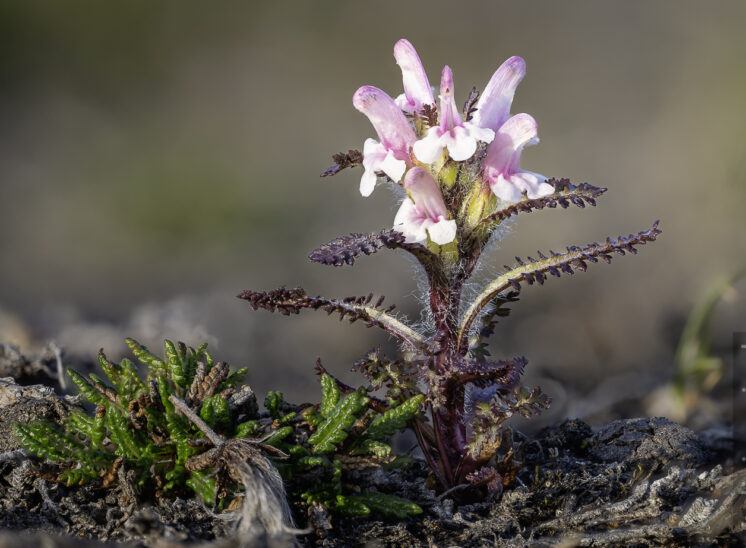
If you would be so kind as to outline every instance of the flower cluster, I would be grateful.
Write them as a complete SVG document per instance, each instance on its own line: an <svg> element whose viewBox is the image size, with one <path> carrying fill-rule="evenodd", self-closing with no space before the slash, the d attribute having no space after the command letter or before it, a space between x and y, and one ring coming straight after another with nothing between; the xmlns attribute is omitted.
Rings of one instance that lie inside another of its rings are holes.
<svg viewBox="0 0 746 548"><path fill-rule="evenodd" d="M456 240L462 212L448 209L442 191L453 183L448 180L454 164L467 163L475 165L478 176L477 186L486 188L502 203L515 203L525 196L531 199L540 198L554 193L554 188L543 175L518 168L523 147L538 143L537 122L528 114L509 115L515 90L525 74L525 62L519 57L511 57L498 68L475 105L467 105L462 117L454 98L453 73L447 65L442 70L438 106L419 56L409 41L401 38L394 47L394 56L402 71L404 92L395 99L376 87L363 85L353 96L353 105L370 119L379 139L366 139L363 151L363 174L359 190L364 197L373 193L379 175L403 186L407 194L395 218L394 228L404 234L408 243L431 242L438 245L448 244ZM491 212L482 207L479 215L486 216ZM499 204L493 199L493 209ZM484 148L480 154L480 142Z"/></svg>

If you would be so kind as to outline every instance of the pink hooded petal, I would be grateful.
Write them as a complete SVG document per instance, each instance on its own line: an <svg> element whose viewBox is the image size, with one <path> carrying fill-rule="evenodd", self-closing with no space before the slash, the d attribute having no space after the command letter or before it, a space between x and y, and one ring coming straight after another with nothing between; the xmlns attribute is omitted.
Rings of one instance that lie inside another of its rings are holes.
<svg viewBox="0 0 746 548"><path fill-rule="evenodd" d="M507 120L496 132L494 139L488 148L487 156L484 162L485 172L488 176L490 171L497 171L501 173L508 173L518 169L521 152L525 146L538 143L537 128L536 121L529 114L518 114Z"/></svg>
<svg viewBox="0 0 746 548"><path fill-rule="evenodd" d="M425 104L435 104L433 93L422 64L416 50L408 40L402 38L394 45L394 56L402 71L405 102L397 99L398 106L409 113L419 112Z"/></svg>
<svg viewBox="0 0 746 548"><path fill-rule="evenodd" d="M504 62L493 75L476 104L477 110L474 115L472 121L479 126L496 130L509 118L512 101L517 87L525 75L526 69L525 61L521 57L514 56Z"/></svg>
<svg viewBox="0 0 746 548"><path fill-rule="evenodd" d="M434 180L429 172L422 167L416 166L408 171L404 178L404 187L408 192L415 204L418 211L427 218L435 222L448 217L448 212L437 184Z"/></svg>
<svg viewBox="0 0 746 548"><path fill-rule="evenodd" d="M353 97L353 104L356 109L367 116L376 131L383 146L388 149L393 150L398 159L406 159L409 149L416 140L416 136L407 119L391 97L381 90L372 86L363 86L357 90Z"/></svg>
<svg viewBox="0 0 746 548"><path fill-rule="evenodd" d="M454 98L454 91L453 76L450 67L445 66L442 72L440 88L440 128L443 130L449 130L462 123L459 111Z"/></svg>

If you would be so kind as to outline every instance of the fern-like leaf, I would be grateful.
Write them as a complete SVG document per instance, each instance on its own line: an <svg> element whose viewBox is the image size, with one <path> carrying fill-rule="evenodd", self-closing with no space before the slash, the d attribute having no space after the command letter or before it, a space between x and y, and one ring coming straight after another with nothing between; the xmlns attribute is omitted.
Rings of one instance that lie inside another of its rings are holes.
<svg viewBox="0 0 746 548"><path fill-rule="evenodd" d="M308 443L314 446L313 453L318 454L330 454L337 450L336 446L345 440L348 436L346 429L350 428L365 409L369 399L358 391L349 394L330 411L326 420L320 425L315 433L309 437Z"/></svg>
<svg viewBox="0 0 746 548"><path fill-rule="evenodd" d="M205 399L202 403L200 410L200 416L213 430L228 430L231 426L231 413L227 401L220 394L216 394Z"/></svg>
<svg viewBox="0 0 746 548"><path fill-rule="evenodd" d="M360 517L369 515L371 513L371 509L360 497L354 496L345 496L340 494L336 496L336 503L333 508L335 512L348 517Z"/></svg>
<svg viewBox="0 0 746 548"><path fill-rule="evenodd" d="M355 233L337 238L315 249L309 256L310 261L332 266L352 265L360 255L370 255L385 247L389 249L401 249L413 255L425 266L432 264L437 260L436 256L423 245L414 243L406 243L404 235L396 230L384 230L378 233L363 234Z"/></svg>
<svg viewBox="0 0 746 548"><path fill-rule="evenodd" d="M479 328L474 335L469 341L469 349L470 355L478 361L483 361L490 355L485 340L494 333L494 329L500 318L506 318L512 310L505 305L518 301L518 292L511 291L502 295L498 295L492 300L491 305L488 311L482 314Z"/></svg>
<svg viewBox="0 0 746 548"><path fill-rule="evenodd" d="M274 420L279 420L281 416L283 404L284 402L283 393L279 391L269 391L265 397L264 404L265 408L269 411L270 417Z"/></svg>
<svg viewBox="0 0 746 548"><path fill-rule="evenodd" d="M216 485L215 478L210 475L209 473L200 471L192 471L189 478L185 482L193 491L201 497L205 504L211 506L214 504L216 495Z"/></svg>
<svg viewBox="0 0 746 548"><path fill-rule="evenodd" d="M476 104L480 96L480 92L474 86L470 92L463 106L463 116L465 121L470 121L477 109Z"/></svg>
<svg viewBox="0 0 746 548"><path fill-rule="evenodd" d="M322 374L320 382L322 390L322 396L319 409L320 413L325 417L327 417L337 404L340 396L340 391L336 381L329 374Z"/></svg>
<svg viewBox="0 0 746 548"><path fill-rule="evenodd" d="M472 422L473 436L467 447L470 455L478 462L485 462L490 459L500 445L502 438L506 431L501 427L505 421L516 414L527 418L548 408L551 401L538 387L531 390L525 387L520 387L507 394L497 394L488 402L477 403L475 407L475 415Z"/></svg>
<svg viewBox="0 0 746 548"><path fill-rule="evenodd" d="M255 310L261 308L272 312L276 310L285 315L297 314L303 309L323 310L329 314L336 313L340 314L340 320L347 318L351 323L360 320L365 322L368 327L376 326L388 332L416 350L427 351L427 343L421 335L390 314L396 305L382 308L383 297L380 297L371 307L372 294L365 297L348 297L340 301L318 297L309 297L303 288L286 289L282 287L268 292L244 291L237 297L248 301Z"/></svg>
<svg viewBox="0 0 746 548"><path fill-rule="evenodd" d="M438 108L433 104L425 104L422 108L419 114L419 117L425 127L422 129L430 128L438 126L439 122L439 117Z"/></svg>
<svg viewBox="0 0 746 548"><path fill-rule="evenodd" d="M406 427L408 422L415 417L420 407L424 401L424 396L420 394L410 398L403 403L386 411L375 419L368 428L365 433L366 437L372 440L381 440L396 433L397 431Z"/></svg>
<svg viewBox="0 0 746 548"><path fill-rule="evenodd" d="M373 390L386 389L386 396L388 403L394 405L401 402L417 392L417 384L420 376L418 368L410 362L396 361L389 360L383 355L380 346L367 353L365 357L354 364L353 370L361 373L367 377Z"/></svg>
<svg viewBox="0 0 746 548"><path fill-rule="evenodd" d="M385 458L389 456L392 450L391 446L375 439L365 439L359 446L350 453L353 455L360 455L368 453L372 454L380 458Z"/></svg>
<svg viewBox="0 0 746 548"><path fill-rule="evenodd" d="M88 380L73 369L68 369L67 372L70 377L81 393L90 403L97 405L103 404L106 400L93 386Z"/></svg>
<svg viewBox="0 0 746 548"><path fill-rule="evenodd" d="M597 198L607 191L607 189L593 186L587 183L582 183L576 186L570 183L569 179L551 179L546 182L555 186L555 193L541 198L531 199L525 197L521 200L496 211L482 219L476 229L489 228L512 216L522 213L529 213L535 210L541 210L545 208L556 208L559 204L560 208L568 208L571 204L584 208L586 204L595 206Z"/></svg>
<svg viewBox="0 0 746 548"><path fill-rule="evenodd" d="M517 292L521 289L521 281L531 285L535 282L542 286L547 277L547 273L557 277L562 273L573 274L575 269L586 271L588 262L597 263L599 258L610 264L613 252L623 256L627 252L637 254L635 246L654 241L661 232L656 221L650 229L625 237L620 235L616 240L609 238L602 244L595 242L586 246L569 246L566 253L556 253L551 250L549 258L539 251L539 260L528 257L528 263L516 257L519 266L512 268L492 282L479 294L464 314L459 330L458 343L458 353L463 354L467 351L469 330L473 322L483 308L500 293L511 288Z"/></svg>
<svg viewBox="0 0 746 548"><path fill-rule="evenodd" d="M346 153L338 153L333 155L333 160L335 164L324 171L321 175L321 177L333 176L343 169L350 167L354 167L362 165L363 157L362 153L359 150L351 149Z"/></svg>
<svg viewBox="0 0 746 548"><path fill-rule="evenodd" d="M163 360L158 357L151 352L150 352L148 348L132 338L127 338L125 341L127 345L138 360L144 365L162 371L165 367Z"/></svg>
<svg viewBox="0 0 746 548"><path fill-rule="evenodd" d="M362 495L348 498L357 499L370 509L389 517L400 519L404 519L410 516L422 514L423 510L420 506L413 502L401 497L377 492L365 491Z"/></svg>
<svg viewBox="0 0 746 548"><path fill-rule="evenodd" d="M293 433L293 426L283 426L274 431L275 432L262 443L281 449L280 444L289 436Z"/></svg>
<svg viewBox="0 0 746 548"><path fill-rule="evenodd" d="M405 242L404 234L391 230L384 230L379 233L363 234L355 233L337 238L315 249L308 257L311 261L327 265L338 266L345 264L350 265L354 264L355 259L361 255L370 255L385 247L393 248Z"/></svg>

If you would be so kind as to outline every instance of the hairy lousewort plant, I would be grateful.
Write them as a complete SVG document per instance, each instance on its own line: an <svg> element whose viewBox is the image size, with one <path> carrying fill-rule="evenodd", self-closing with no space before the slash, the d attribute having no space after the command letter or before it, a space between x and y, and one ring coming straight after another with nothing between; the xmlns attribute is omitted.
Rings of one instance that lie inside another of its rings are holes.
<svg viewBox="0 0 746 548"><path fill-rule="evenodd" d="M336 239L310 253L310 260L328 265L353 264L357 257L374 253L383 248L400 249L413 255L426 273L431 326L427 332L417 331L392 314L393 306L384 307L382 297L373 302L373 295L335 300L310 296L301 288L265 292L244 291L240 296L253 306L290 315L308 307L381 328L401 341L405 351L401 360L390 361L373 351L356 366L371 382L370 389L386 389L384 401L369 396L368 405L391 409L420 395L429 420L422 413L408 421L433 472L444 490L469 483L495 493L510 481L511 438L503 423L513 415L530 416L546 408L550 401L538 388L531 390L518 384L527 360L523 357L491 361L485 344L499 318L507 315L523 284L543 284L549 275L572 274L601 259L610 263L613 254L637 253L635 247L655 240L660 231L657 222L642 232L581 246L522 259L484 287L470 303L462 300L464 284L473 274L484 248L507 220L519 214L547 208L594 205L606 189L547 177L518 167L523 147L538 143L537 124L529 114L509 114L514 93L525 72L525 62L517 56L506 60L494 74L481 95L473 88L461 111L456 107L452 71L446 66L442 72L438 105L416 51L407 40L399 40L393 52L402 70L404 94L395 99L373 86L362 86L353 96L353 106L370 119L379 139L366 139L362 153L354 149L334 156L335 165L321 175L331 176L346 168L363 165L360 193L368 197L379 180L401 185L406 194L390 230L366 235L356 233Z"/></svg>

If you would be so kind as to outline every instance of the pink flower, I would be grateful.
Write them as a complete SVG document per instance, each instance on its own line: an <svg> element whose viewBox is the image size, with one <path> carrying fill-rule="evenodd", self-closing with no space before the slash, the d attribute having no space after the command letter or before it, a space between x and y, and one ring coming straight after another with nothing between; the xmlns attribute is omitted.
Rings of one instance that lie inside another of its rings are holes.
<svg viewBox="0 0 746 548"><path fill-rule="evenodd" d="M440 125L429 129L425 137L414 144L413 151L416 157L424 163L433 163L441 157L445 147L448 151L450 156L454 161L465 161L475 153L478 141L489 143L493 140L495 134L492 129L481 127L474 123L462 121L453 96L453 76L450 68L447 66L443 68L440 90Z"/></svg>
<svg viewBox="0 0 746 548"><path fill-rule="evenodd" d="M448 212L439 189L429 172L421 167L417 166L409 170L404 179L404 187L408 193L396 215L393 228L403 233L408 243L418 243L427 240L428 236L435 244L442 245L452 242L455 238L457 228L455 220L448 220Z"/></svg>
<svg viewBox="0 0 746 548"><path fill-rule="evenodd" d="M394 56L402 71L404 93L396 98L396 103L400 109L409 114L418 113L424 105L431 105L435 104L431 87L424 69L417 52L409 41L401 38L394 46Z"/></svg>
<svg viewBox="0 0 746 548"><path fill-rule="evenodd" d="M508 202L520 201L524 193L530 198L539 198L554 193L554 187L546 182L546 177L537 173L519 169L520 156L524 146L538 144L537 125L534 119L528 114L517 114L506 121L497 131L494 139L489 147L483 165L483 172L485 179L489 182L492 192L501 199Z"/></svg>
<svg viewBox="0 0 746 548"><path fill-rule="evenodd" d="M382 171L395 182L400 181L409 163L411 164L410 149L416 140L416 135L402 111L388 95L380 89L370 86L363 86L357 90L353 97L353 104L355 108L367 116L372 124L378 135L380 142L372 139L366 140L363 153L363 161L364 173L361 180L360 191L363 196L368 196L372 193L377 179L376 172Z"/></svg>
<svg viewBox="0 0 746 548"><path fill-rule="evenodd" d="M525 61L519 57L515 56L506 60L495 72L475 105L477 109L473 117L473 124L496 131L509 119L512 101L517 87L525 75L526 69Z"/></svg>

